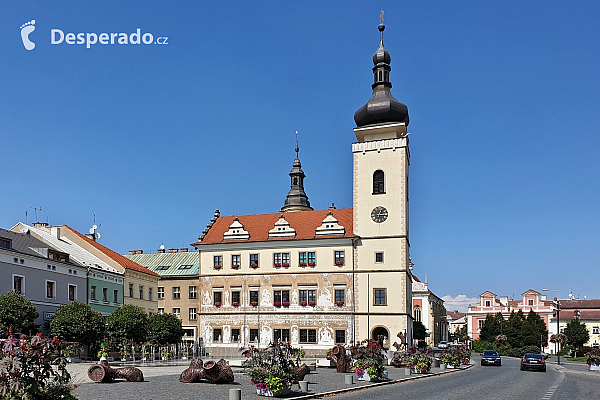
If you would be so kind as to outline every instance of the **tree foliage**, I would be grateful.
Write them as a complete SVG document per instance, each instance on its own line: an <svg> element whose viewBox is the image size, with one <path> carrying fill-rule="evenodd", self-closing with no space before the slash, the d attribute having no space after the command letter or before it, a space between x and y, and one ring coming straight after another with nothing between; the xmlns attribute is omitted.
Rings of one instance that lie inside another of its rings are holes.
<svg viewBox="0 0 600 400"><path fill-rule="evenodd" d="M506 344L512 348L522 348L528 346L540 346L542 337L546 340L548 333L545 322L537 313L531 310L526 316L522 310L511 312L510 316L505 321L501 313L493 315L488 314L480 332L479 340L483 342L494 342L497 336L501 334L506 335Z"/></svg>
<svg viewBox="0 0 600 400"><path fill-rule="evenodd" d="M0 294L0 331L7 333L12 326L13 333L34 334L38 331L39 327L33 323L39 317L39 313L30 301L18 293L11 291L4 294Z"/></svg>
<svg viewBox="0 0 600 400"><path fill-rule="evenodd" d="M50 334L64 340L78 342L83 344L90 345L97 343L103 338L105 330L105 320L101 313L92 309L89 305L79 302L74 302L69 305L62 305L58 308L54 317L50 323Z"/></svg>
<svg viewBox="0 0 600 400"><path fill-rule="evenodd" d="M115 343L122 343L126 341L130 341L136 343L144 342L146 338L149 319L147 314L140 307L132 305L125 305L114 310L111 314L106 317L107 330L111 340Z"/></svg>
<svg viewBox="0 0 600 400"><path fill-rule="evenodd" d="M582 346L589 340L590 336L585 324L581 322L578 318L572 318L567 324L564 333L566 335L568 344L577 348L581 350Z"/></svg>
<svg viewBox="0 0 600 400"><path fill-rule="evenodd" d="M178 343L184 335L184 329L183 331L181 320L172 314L154 314L149 319L147 340L154 344L163 345L170 343Z"/></svg>
<svg viewBox="0 0 600 400"><path fill-rule="evenodd" d="M418 321L414 321L413 324L413 338L419 340L425 340L426 334L426 329L422 322Z"/></svg>
<svg viewBox="0 0 600 400"><path fill-rule="evenodd" d="M468 336L468 329L466 324L459 327L461 328L457 330L449 335L449 341L456 341L454 340L461 342Z"/></svg>

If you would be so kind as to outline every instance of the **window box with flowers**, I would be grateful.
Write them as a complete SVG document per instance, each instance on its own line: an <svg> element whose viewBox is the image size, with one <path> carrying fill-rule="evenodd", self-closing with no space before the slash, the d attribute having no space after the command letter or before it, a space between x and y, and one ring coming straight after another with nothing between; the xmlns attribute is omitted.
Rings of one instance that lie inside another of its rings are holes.
<svg viewBox="0 0 600 400"><path fill-rule="evenodd" d="M282 303L281 305L281 302L277 301L274 302L274 307L279 307L277 308L281 307Z"/></svg>
<svg viewBox="0 0 600 400"><path fill-rule="evenodd" d="M299 262L299 267L306 267L307 265L307 263L305 262Z"/></svg>
<svg viewBox="0 0 600 400"><path fill-rule="evenodd" d="M214 269L219 270L222 268L222 265L217 265L219 264L215 265L214 264Z"/></svg>
<svg viewBox="0 0 600 400"><path fill-rule="evenodd" d="M274 263L273 266L276 267L281 267L282 264L277 262L278 263Z"/></svg>
<svg viewBox="0 0 600 400"><path fill-rule="evenodd" d="M234 307L238 307L240 306L240 302L234 301L233 303L232 301L232 306Z"/></svg>
<svg viewBox="0 0 600 400"><path fill-rule="evenodd" d="M308 304L307 301L300 301L299 304L301 306L306 306Z"/></svg>
<svg viewBox="0 0 600 400"><path fill-rule="evenodd" d="M344 306L345 302L344 304L344 301L337 301L335 302L336 306L340 307Z"/></svg>
<svg viewBox="0 0 600 400"><path fill-rule="evenodd" d="M289 307L290 303L289 301L284 301L280 304L284 307Z"/></svg>
<svg viewBox="0 0 600 400"><path fill-rule="evenodd" d="M316 262L308 262L308 264L307 262L308 266L312 267L316 266Z"/></svg>
<svg viewBox="0 0 600 400"><path fill-rule="evenodd" d="M252 301L250 302L251 306L256 307L258 306L258 301Z"/></svg>
<svg viewBox="0 0 600 400"><path fill-rule="evenodd" d="M240 265L238 264L234 264L230 267L233 269L237 269L236 270L240 268Z"/></svg>
<svg viewBox="0 0 600 400"><path fill-rule="evenodd" d="M344 262L342 261L337 261L336 263L335 261L335 266L344 266Z"/></svg>
<svg viewBox="0 0 600 400"><path fill-rule="evenodd" d="M309 301L308 304L309 306L314 307L315 307L317 303L315 302L317 301Z"/></svg>
<svg viewBox="0 0 600 400"><path fill-rule="evenodd" d="M289 267L290 265L290 264L285 262L280 264L282 265L280 266L285 267Z"/></svg>
<svg viewBox="0 0 600 400"><path fill-rule="evenodd" d="M254 263L250 264L250 267L253 268L258 268L258 263Z"/></svg>
<svg viewBox="0 0 600 400"><path fill-rule="evenodd" d="M215 302L214 305L216 307L221 307L222 305L222 303L220 302Z"/></svg>

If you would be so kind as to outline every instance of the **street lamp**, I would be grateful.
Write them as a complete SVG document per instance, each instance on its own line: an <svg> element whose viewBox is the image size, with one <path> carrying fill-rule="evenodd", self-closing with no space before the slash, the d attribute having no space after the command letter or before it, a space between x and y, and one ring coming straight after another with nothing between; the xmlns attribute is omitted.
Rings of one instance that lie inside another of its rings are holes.
<svg viewBox="0 0 600 400"><path fill-rule="evenodd" d="M560 309L559 292L558 290L544 289L542 290L544 291L551 292L555 292L557 293L556 300L556 309L557 329L557 337L559 333L560 335ZM558 347L557 356L557 362L559 366L560 364L560 342L558 342L557 349Z"/></svg>

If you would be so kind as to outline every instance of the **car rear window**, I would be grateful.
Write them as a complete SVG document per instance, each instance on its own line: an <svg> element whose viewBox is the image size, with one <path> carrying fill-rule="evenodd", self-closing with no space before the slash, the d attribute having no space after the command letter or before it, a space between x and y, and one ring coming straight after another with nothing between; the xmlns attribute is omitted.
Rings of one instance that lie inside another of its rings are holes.
<svg viewBox="0 0 600 400"><path fill-rule="evenodd" d="M490 356L497 355L499 354L495 351L484 351L483 354L485 356Z"/></svg>
<svg viewBox="0 0 600 400"><path fill-rule="evenodd" d="M539 354L537 354L529 353L524 356L526 358L533 358L540 359L543 357Z"/></svg>

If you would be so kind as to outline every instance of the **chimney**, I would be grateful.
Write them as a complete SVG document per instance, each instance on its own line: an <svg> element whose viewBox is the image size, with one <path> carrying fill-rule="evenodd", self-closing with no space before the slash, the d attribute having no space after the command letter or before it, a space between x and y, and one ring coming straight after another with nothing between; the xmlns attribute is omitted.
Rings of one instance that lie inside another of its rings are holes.
<svg viewBox="0 0 600 400"><path fill-rule="evenodd" d="M129 255L132 255L137 254L137 251L135 250L130 250L129 253Z"/></svg>
<svg viewBox="0 0 600 400"><path fill-rule="evenodd" d="M167 251L170 253L177 253L178 251L179 250L175 248L171 248Z"/></svg>
<svg viewBox="0 0 600 400"><path fill-rule="evenodd" d="M331 210L336 209L336 208L333 202L332 202L331 206L327 209Z"/></svg>
<svg viewBox="0 0 600 400"><path fill-rule="evenodd" d="M188 248L182 248L181 247L180 252L185 253L183 252L188 252Z"/></svg>
<svg viewBox="0 0 600 400"><path fill-rule="evenodd" d="M49 223L41 222L35 222L34 224L33 222L33 227L38 228L47 228L48 224Z"/></svg>
<svg viewBox="0 0 600 400"><path fill-rule="evenodd" d="M541 295L541 299L542 301L546 301L547 300L547 296L545 295Z"/></svg>
<svg viewBox="0 0 600 400"><path fill-rule="evenodd" d="M502 306L507 306L508 304L508 296L501 296L500 298L500 302Z"/></svg>
<svg viewBox="0 0 600 400"><path fill-rule="evenodd" d="M143 250L136 250L136 254L143 254Z"/></svg>
<svg viewBox="0 0 600 400"><path fill-rule="evenodd" d="M157 253L165 253L165 249L158 249Z"/></svg>

